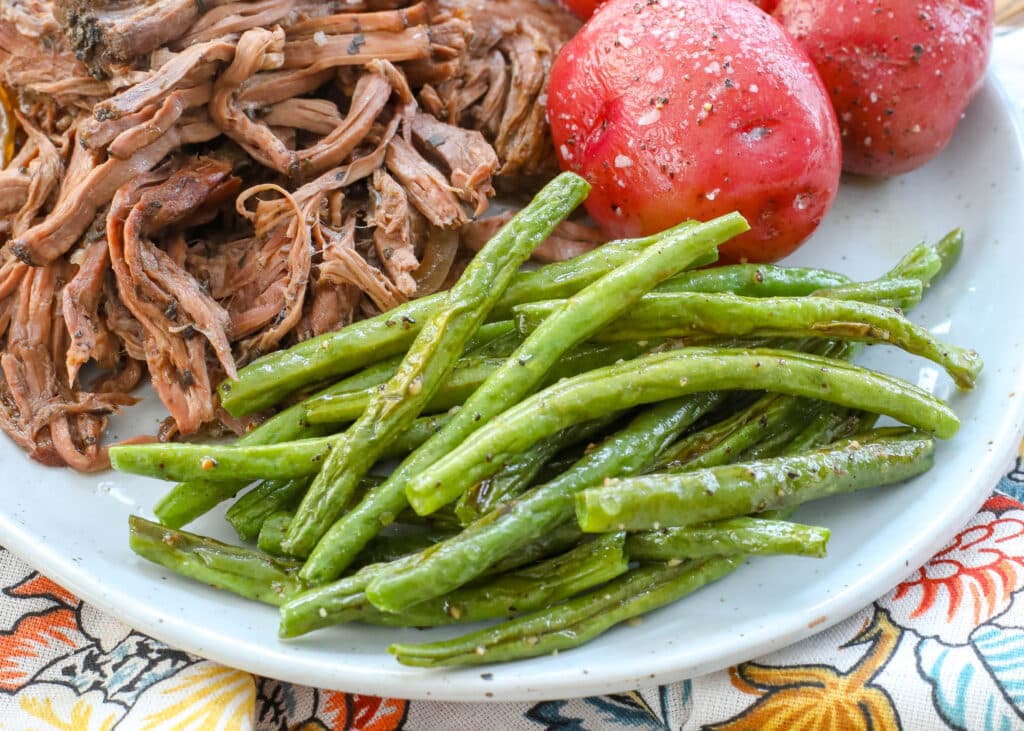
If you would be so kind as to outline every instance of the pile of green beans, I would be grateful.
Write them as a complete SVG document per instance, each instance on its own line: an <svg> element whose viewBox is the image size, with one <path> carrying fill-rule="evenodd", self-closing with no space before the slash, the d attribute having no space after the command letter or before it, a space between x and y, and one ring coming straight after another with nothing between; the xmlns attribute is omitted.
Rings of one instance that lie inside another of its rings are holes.
<svg viewBox="0 0 1024 731"><path fill-rule="evenodd" d="M652 237L612 242L572 260L520 272L522 262L584 198L590 186L572 173L557 177L476 256L453 288L257 360L219 388L223 406L235 416L276 408L278 412L232 444L143 444L112 447L111 461L118 470L179 482L154 508L159 523L132 516L129 544L139 555L181 575L279 608L283 639L350 622L416 628L499 619L497 624L446 641L390 648L400 662L414 666L469 665L527 658L578 646L628 619L676 601L760 555L824 557L830 530L789 520L804 501L906 481L933 465L935 440L954 437L960 423L948 405L913 384L848 362L865 344L888 344L941 365L959 388L973 388L983 367L976 352L942 342L903 316L958 258L963 238L956 230L934 246L917 245L882 278L862 283L825 270L747 264L699 269L717 260L717 247L748 228L738 213L703 223L689 221ZM180 528L240 492L225 516L247 546L229 545ZM905 426L875 428L881 414Z"/></svg>

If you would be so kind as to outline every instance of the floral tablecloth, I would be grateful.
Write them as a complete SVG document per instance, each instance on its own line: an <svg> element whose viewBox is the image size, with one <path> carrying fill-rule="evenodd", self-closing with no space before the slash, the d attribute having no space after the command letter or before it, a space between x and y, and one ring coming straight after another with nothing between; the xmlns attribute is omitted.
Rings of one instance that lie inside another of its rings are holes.
<svg viewBox="0 0 1024 731"><path fill-rule="evenodd" d="M613 695L541 703L451 704L372 697L300 687L250 675L170 648L93 609L0 548L0 730L43 731L315 730L474 729L588 731L608 729L724 729L756 731L802 729L1024 729L1024 458L1018 458L981 510L933 559L884 597L837 626L770 656L686 682ZM994 66L1020 108L1024 112L1024 34L1023 30L998 37Z"/></svg>

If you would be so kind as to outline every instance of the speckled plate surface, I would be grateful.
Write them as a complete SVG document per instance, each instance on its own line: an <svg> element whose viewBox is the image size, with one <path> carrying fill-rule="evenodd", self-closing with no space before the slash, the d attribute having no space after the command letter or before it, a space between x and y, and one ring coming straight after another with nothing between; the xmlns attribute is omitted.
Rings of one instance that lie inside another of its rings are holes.
<svg viewBox="0 0 1024 731"><path fill-rule="evenodd" d="M256 673L320 687L412 698L487 700L562 698L621 690L698 675L782 647L845 618L890 589L942 545L981 504L1014 451L1024 415L1024 327L1020 296L1024 249L1020 214L1024 207L1024 139L998 86L991 81L972 104L952 146L924 169L893 181L845 180L835 208L819 232L789 263L830 267L859 278L877 276L919 239L932 241L954 226L963 226L969 238L965 256L952 275L931 290L913 317L943 338L978 349L988 363L978 388L970 394L955 393L948 378L929 363L886 348L872 348L861 362L907 378L951 401L964 424L957 438L940 446L935 470L902 486L822 501L799 511L798 520L830 526L833 535L826 560L774 558L753 561L726 579L677 604L649 615L637 626L620 627L580 649L531 661L458 671L426 671L401 667L385 652L389 642L441 638L454 630L407 631L351 625L287 643L276 640L276 611L175 577L133 556L126 544L128 513L148 515L165 486L155 481L112 474L90 477L37 467L10 442L0 439L0 543L89 602L164 641L203 656ZM162 413L155 404L134 409L114 427L115 434L151 433ZM230 540L231 535L218 512L199 521L192 529Z"/></svg>

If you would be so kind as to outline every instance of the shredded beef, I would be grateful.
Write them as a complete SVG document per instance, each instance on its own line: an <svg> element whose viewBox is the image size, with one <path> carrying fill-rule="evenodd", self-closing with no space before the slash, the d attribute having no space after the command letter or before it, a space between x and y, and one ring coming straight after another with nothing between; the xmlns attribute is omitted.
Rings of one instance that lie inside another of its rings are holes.
<svg viewBox="0 0 1024 731"><path fill-rule="evenodd" d="M17 0L0 3L0 67L1 101L18 122L17 147L0 172L0 427L39 462L92 472L109 464L102 440L109 414L133 402L130 392L147 377L170 414L159 438L210 432L211 424L238 431L252 423L228 418L217 402L215 384L255 357L448 286L501 219L481 219L503 178L522 189L542 180L553 160L544 115L549 63L577 25L566 12L540 0ZM566 225L537 252L540 258L560 258L599 242L594 233Z"/></svg>

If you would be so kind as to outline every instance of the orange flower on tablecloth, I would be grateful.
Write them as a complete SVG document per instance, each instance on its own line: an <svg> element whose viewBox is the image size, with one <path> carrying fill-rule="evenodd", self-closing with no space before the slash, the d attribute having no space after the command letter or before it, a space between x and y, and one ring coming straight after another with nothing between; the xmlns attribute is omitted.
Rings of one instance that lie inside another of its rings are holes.
<svg viewBox="0 0 1024 731"><path fill-rule="evenodd" d="M292 731L396 731L402 728L408 711L408 701L397 699L329 691L317 691L319 697L313 719L292 726Z"/></svg>
<svg viewBox="0 0 1024 731"><path fill-rule="evenodd" d="M1013 603L1014 594L1024 588L1024 513L1016 503L995 495L965 528L947 546L878 603L889 610L895 623L924 637L935 637L948 644L965 644L977 626L1005 614Z"/></svg>
<svg viewBox="0 0 1024 731"><path fill-rule="evenodd" d="M762 696L754 704L727 721L706 727L715 731L793 731L799 729L899 729L898 715L890 697L882 688L870 684L895 653L902 631L892 623L884 611L876 610L872 622L848 644L853 645L871 642L870 649L845 674L828 665L802 665L774 667L748 662L730 670L733 685L745 693Z"/></svg>
<svg viewBox="0 0 1024 731"><path fill-rule="evenodd" d="M11 632L0 634L0 691L15 691L21 688L34 677L36 673L59 656L73 652L86 643L86 639L79 629L75 612L67 607L60 607L36 614L28 614L22 617Z"/></svg>

